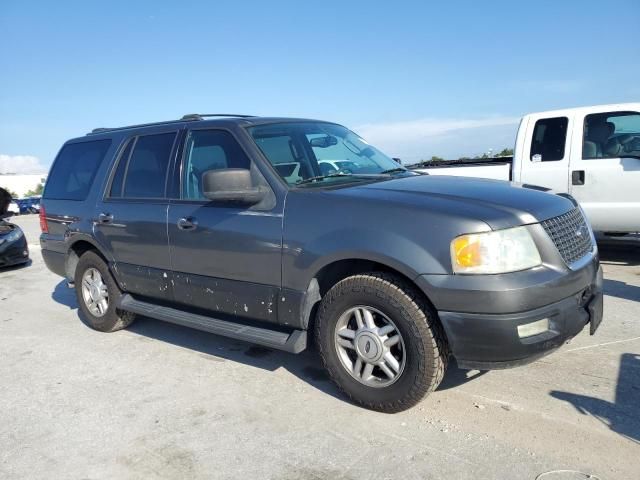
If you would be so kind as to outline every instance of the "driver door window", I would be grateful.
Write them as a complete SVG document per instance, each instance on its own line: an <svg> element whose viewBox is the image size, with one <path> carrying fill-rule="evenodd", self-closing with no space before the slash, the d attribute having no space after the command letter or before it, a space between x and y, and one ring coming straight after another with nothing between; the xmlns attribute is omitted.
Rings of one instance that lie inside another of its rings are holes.
<svg viewBox="0 0 640 480"><path fill-rule="evenodd" d="M203 174L207 171L212 170L236 168L250 169L250 160L230 133L222 130L195 130L190 132L186 140L185 157L182 179L182 198L186 200L195 200L208 201L203 193L202 180Z"/></svg>
<svg viewBox="0 0 640 480"><path fill-rule="evenodd" d="M640 156L640 112L608 112L604 113L586 115L584 124L583 147L582 159L634 157Z"/></svg>

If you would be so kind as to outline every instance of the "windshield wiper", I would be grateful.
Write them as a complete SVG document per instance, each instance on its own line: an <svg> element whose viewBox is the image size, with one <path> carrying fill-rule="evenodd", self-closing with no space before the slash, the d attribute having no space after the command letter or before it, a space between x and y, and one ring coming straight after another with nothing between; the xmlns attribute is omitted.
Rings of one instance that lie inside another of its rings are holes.
<svg viewBox="0 0 640 480"><path fill-rule="evenodd" d="M382 174L390 174L395 173L408 171L407 170L406 168L399 167L395 167L397 168L388 169L381 172L379 173Z"/></svg>
<svg viewBox="0 0 640 480"><path fill-rule="evenodd" d="M352 176L354 174L346 173L334 173L332 174L316 176L301 180L301 181L296 182L296 185L299 185L313 182L323 180L327 178L338 177Z"/></svg>

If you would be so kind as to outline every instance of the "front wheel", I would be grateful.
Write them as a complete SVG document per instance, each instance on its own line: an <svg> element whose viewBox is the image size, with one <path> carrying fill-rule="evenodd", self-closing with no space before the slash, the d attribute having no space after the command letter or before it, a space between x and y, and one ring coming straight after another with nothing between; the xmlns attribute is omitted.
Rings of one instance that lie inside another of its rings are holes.
<svg viewBox="0 0 640 480"><path fill-rule="evenodd" d="M320 353L325 366L334 382L354 401L367 408L389 413L398 412L412 407L440 384L446 368L448 355L443 331L438 323L434 312L415 288L400 278L389 274L375 272L349 277L339 282L327 292L321 303L316 324L316 337Z"/></svg>

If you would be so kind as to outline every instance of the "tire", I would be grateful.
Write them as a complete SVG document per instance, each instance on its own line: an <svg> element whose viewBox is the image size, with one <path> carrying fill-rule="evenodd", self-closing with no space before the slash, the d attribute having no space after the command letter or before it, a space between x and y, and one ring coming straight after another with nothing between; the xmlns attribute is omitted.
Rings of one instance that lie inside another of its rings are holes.
<svg viewBox="0 0 640 480"><path fill-rule="evenodd" d="M413 407L440 384L447 366L449 352L444 333L435 313L424 297L411 285L398 276L379 272L350 276L334 285L322 299L316 319L315 336L323 363L333 381L354 402L366 408L387 413L399 412ZM368 337L369 322L360 329L349 325L361 325L363 316L373 319L377 332L382 333L381 325L389 324L400 337L390 353L396 358L391 374L396 375L394 380L388 372L392 363L382 359L389 357L386 352L389 337L379 335ZM344 348L345 343L337 332L348 333L351 346ZM367 372L367 362L377 363ZM355 373L363 365L362 373ZM383 355L377 361L375 355ZM375 358L366 358L370 354Z"/></svg>
<svg viewBox="0 0 640 480"><path fill-rule="evenodd" d="M111 274L105 261L96 252L88 251L81 256L78 262L74 277L76 295L83 322L93 329L103 332L113 332L127 327L135 320L135 314L116 309L115 305L122 294ZM106 308L101 308L98 304L97 309L102 311L96 313L96 309L91 309L85 298L85 292L83 282L85 275L93 273L93 279L99 278L94 272L99 272L104 288L95 287L102 292L106 292Z"/></svg>

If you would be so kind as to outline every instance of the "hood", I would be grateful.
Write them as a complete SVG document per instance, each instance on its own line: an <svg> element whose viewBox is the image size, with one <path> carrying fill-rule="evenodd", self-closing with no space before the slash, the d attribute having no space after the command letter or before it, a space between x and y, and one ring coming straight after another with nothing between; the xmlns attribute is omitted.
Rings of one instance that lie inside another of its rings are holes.
<svg viewBox="0 0 640 480"><path fill-rule="evenodd" d="M343 194L367 197L377 197L390 201L407 203L414 206L418 204L427 209L435 209L458 215L462 214L484 221L493 229L499 229L528 224L537 223L562 214L575 208L575 204L567 198L546 192L539 187L527 186L511 182L464 177L417 175L396 178L385 181L355 186L339 190Z"/></svg>

